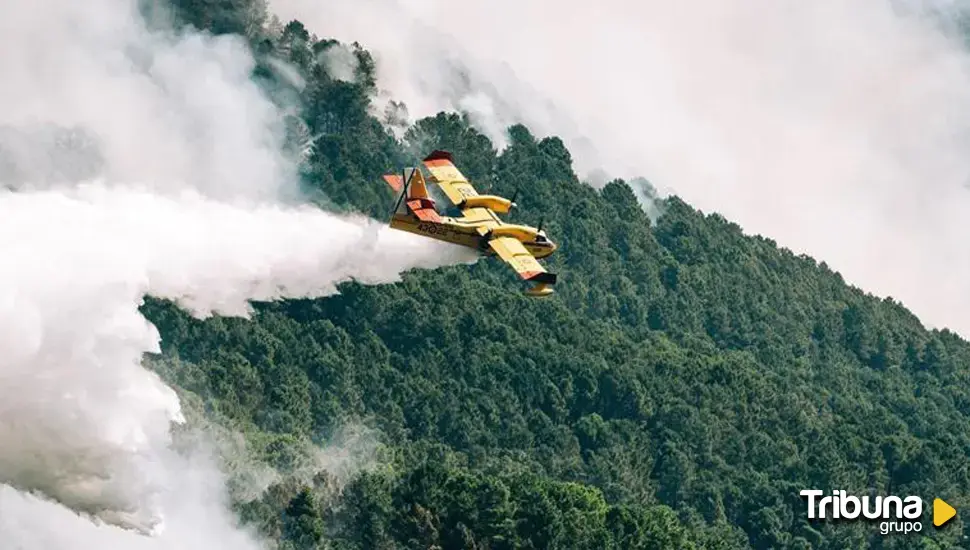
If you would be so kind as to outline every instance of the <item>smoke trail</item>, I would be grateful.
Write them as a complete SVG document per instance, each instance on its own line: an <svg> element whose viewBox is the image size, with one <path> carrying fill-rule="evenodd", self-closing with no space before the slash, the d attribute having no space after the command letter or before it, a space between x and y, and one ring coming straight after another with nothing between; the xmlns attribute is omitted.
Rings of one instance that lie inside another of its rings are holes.
<svg viewBox="0 0 970 550"><path fill-rule="evenodd" d="M307 0L273 0L270 7L281 16L299 18L314 32L342 40L354 39L375 52L381 84L419 117L441 109L471 109L481 128L503 142L494 129L515 121L525 122L538 134L560 134L572 150L581 174L601 168L613 176L646 176L661 190L674 192L706 211L716 210L739 222L749 233L759 233L825 261L868 290L900 299L925 320L970 334L970 324L962 313L970 306L970 259L962 252L970 211L970 199L965 188L970 172L970 59L961 40L942 33L959 27L953 17L966 11L966 2L900 0L743 1L633 2L622 0L565 3L396 1L314 2Z"/></svg>
<svg viewBox="0 0 970 550"><path fill-rule="evenodd" d="M43 0L4 7L0 22L0 75L0 249L5 257L0 270L0 535L4 548L28 549L119 548L259 548L259 540L237 527L226 507L226 485L216 457L203 445L184 453L172 450L171 423L183 420L178 397L140 363L145 352L158 351L158 332L137 310L145 293L171 298L197 313L246 314L248 300L333 293L336 283L352 278L371 283L394 281L403 270L471 260L466 252L390 230L368 219L272 205L274 199L290 196L294 165L280 150L283 136L280 113L248 79L254 62L240 40L148 29L129 0ZM113 525L148 531L161 529L156 539L143 537Z"/></svg>

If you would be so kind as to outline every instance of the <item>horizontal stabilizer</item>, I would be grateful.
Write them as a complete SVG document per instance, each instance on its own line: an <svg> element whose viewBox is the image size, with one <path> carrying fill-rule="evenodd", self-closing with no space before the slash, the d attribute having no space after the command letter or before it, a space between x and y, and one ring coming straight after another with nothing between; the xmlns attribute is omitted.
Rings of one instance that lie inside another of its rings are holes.
<svg viewBox="0 0 970 550"><path fill-rule="evenodd" d="M423 199L429 197L424 178L420 170L414 169L408 179L408 191L407 198L412 199L419 198ZM394 191L400 193L404 188L404 176L397 174L387 174L382 177Z"/></svg>
<svg viewBox="0 0 970 550"><path fill-rule="evenodd" d="M401 192L403 185L403 179L401 175L392 174L388 174L383 176L385 180L392 188L396 192Z"/></svg>
<svg viewBox="0 0 970 550"><path fill-rule="evenodd" d="M429 199L415 199L413 200L408 200L407 203L408 209L420 220L428 222L440 223L442 221L433 204Z"/></svg>

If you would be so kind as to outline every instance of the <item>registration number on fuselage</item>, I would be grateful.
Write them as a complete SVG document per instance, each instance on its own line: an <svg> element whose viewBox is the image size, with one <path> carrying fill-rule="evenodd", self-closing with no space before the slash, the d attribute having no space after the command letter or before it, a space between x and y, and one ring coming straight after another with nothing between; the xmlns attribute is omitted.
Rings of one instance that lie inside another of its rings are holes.
<svg viewBox="0 0 970 550"><path fill-rule="evenodd" d="M440 225L432 223L419 223L417 227L418 231L434 235L447 235L450 231L450 230Z"/></svg>

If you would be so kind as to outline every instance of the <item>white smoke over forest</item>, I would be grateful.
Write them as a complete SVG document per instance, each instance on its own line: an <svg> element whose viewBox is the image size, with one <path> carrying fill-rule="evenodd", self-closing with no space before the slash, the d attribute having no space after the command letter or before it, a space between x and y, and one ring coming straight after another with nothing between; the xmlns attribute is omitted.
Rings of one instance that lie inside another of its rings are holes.
<svg viewBox="0 0 970 550"><path fill-rule="evenodd" d="M469 253L390 230L374 220L276 204L276 198L293 197L295 166L282 152L281 113L248 79L254 62L239 39L148 29L137 13L135 0L41 0L3 6L0 27L0 231L0 437L0 546L13 549L256 549L263 545L239 526L227 507L227 483L219 465L218 445L199 444L183 452L172 448L171 425L185 416L175 392L142 365L143 353L159 351L159 332L137 311L145 294L174 299L196 313L247 314L247 300L331 294L339 281L391 282L404 270L470 260ZM349 471L346 461L328 460L318 466ZM144 537L115 525L160 532L156 538Z"/></svg>
<svg viewBox="0 0 970 550"><path fill-rule="evenodd" d="M726 1L722 0L565 2L356 0L352 1L272 0L271 9L283 19L297 18L318 35L359 42L376 57L380 86L417 118L445 109L466 111L481 130L502 146L507 125L524 121L536 135L559 135L571 149L580 175L645 176L663 193L673 192L706 212L718 211L749 232L762 234L797 252L813 255L868 291L900 300L931 326L952 328L970 337L970 324L964 312L970 309L970 261L964 241L970 230L970 58L958 30L967 2L935 0L778 0Z"/></svg>
<svg viewBox="0 0 970 550"><path fill-rule="evenodd" d="M189 454L173 451L169 426L184 415L175 393L140 364L144 353L158 350L158 333L137 311L144 293L175 299L197 313L245 314L247 299L324 295L350 277L372 283L394 281L403 270L472 260L465 252L391 231L368 220L275 204L293 193L294 165L281 151L284 133L278 110L248 78L254 62L239 39L148 29L139 17L135 0L40 0L4 5L0 25L0 245L5 258L0 274L0 541L14 549L260 548L260 541L237 526L226 506L226 484L216 456L204 445ZM380 84L418 116L460 108L501 145L506 125L522 120L536 133L561 135L574 153L579 172L642 177L708 211L715 210L782 244L824 260L865 289L895 296L932 324L970 332L961 312L970 306L970 263L962 243L969 219L970 66L964 45L937 23L960 6L883 0L633 2L608 0L604 3L436 2L275 0L270 8L285 18L298 17L316 34L359 43L377 56ZM89 519L164 530L152 539ZM928 6L938 10L931 19L919 14ZM333 57L330 66L345 66L348 59Z"/></svg>

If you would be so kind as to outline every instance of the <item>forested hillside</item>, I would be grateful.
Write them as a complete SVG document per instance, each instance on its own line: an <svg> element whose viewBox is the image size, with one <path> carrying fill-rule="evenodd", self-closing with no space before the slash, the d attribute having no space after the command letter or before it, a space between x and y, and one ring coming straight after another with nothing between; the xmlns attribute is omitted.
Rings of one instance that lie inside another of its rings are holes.
<svg viewBox="0 0 970 550"><path fill-rule="evenodd" d="M541 216L560 249L546 264L561 276L557 294L543 301L524 297L507 267L494 260L406 274L402 283L379 286L347 284L332 298L259 304L253 318L194 319L169 303L148 299L143 310L163 334L163 355L151 359L165 378L202 403L212 419L242 430L274 465L284 470L305 438L325 443L331 431L352 423L374 427L388 450L380 467L361 473L335 496L325 478L311 485L281 484L255 502L239 502L240 515L289 548L826 548L958 548L966 535L959 517L941 531L927 525L921 534L882 536L870 521L809 523L799 491L808 488L945 498L959 509L970 489L970 345L948 331L929 331L904 307L849 286L825 264L780 248L772 240L748 235L719 215L702 213L673 197L653 225L626 182L616 180L598 190L577 179L564 143L554 137L539 139L522 126L510 128L511 145L501 152L457 114L443 114L417 122L399 142L367 111L375 80L373 60L363 48L352 46L358 62L352 83L328 73L322 53L341 44L311 35L298 21L276 26L258 6L241 0L230 5L177 0L179 20L219 33L244 33L263 62L254 74L275 97L299 97L303 117L292 122L294 147L308 146L303 180L309 191L340 207L386 219L395 199L379 176L415 161L433 148L447 148L476 185L506 196L520 189L516 220L535 224ZM267 60L279 57L297 68L307 83L292 89Z"/></svg>

